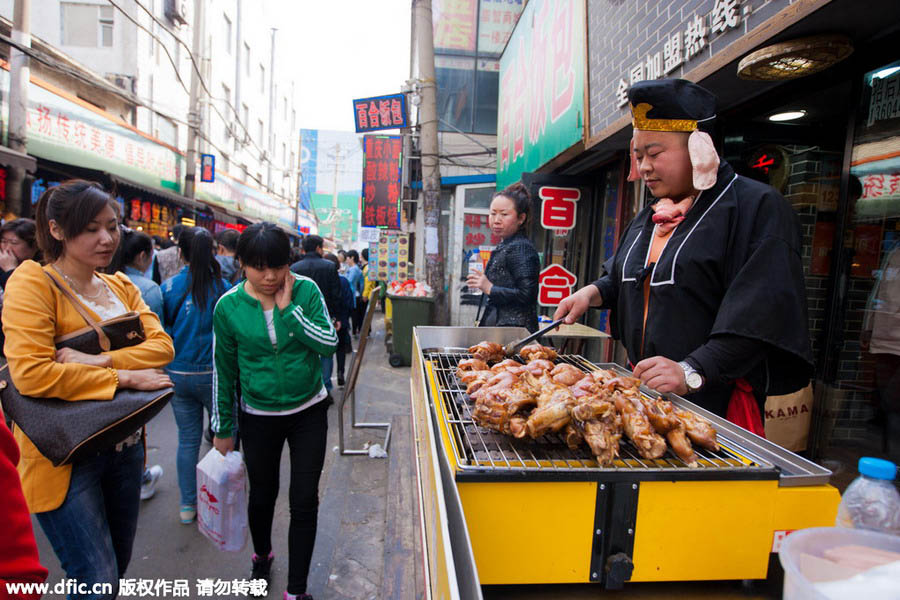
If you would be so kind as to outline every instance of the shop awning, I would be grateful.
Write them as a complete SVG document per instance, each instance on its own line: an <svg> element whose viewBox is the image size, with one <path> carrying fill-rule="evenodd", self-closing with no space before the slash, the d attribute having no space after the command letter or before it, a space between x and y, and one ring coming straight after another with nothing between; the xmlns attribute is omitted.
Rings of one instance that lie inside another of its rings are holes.
<svg viewBox="0 0 900 600"><path fill-rule="evenodd" d="M28 154L11 149L4 146L0 146L0 165L11 167L17 167L25 169L27 172L32 173L36 170L36 159Z"/></svg>
<svg viewBox="0 0 900 600"><path fill-rule="evenodd" d="M151 187L145 185L112 173L106 173L112 183L119 187L129 188L142 194L171 202L206 212L212 212L212 208L206 204L201 202L173 192Z"/></svg>

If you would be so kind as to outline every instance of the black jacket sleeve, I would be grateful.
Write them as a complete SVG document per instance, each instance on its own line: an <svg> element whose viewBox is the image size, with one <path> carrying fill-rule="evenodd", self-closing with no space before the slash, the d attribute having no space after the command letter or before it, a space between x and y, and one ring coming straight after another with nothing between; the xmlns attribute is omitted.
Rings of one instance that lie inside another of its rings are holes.
<svg viewBox="0 0 900 600"><path fill-rule="evenodd" d="M708 383L726 383L744 376L765 358L766 352L766 344L759 340L736 335L727 334L712 337L703 345L689 355L685 360L705 377Z"/></svg>
<svg viewBox="0 0 900 600"><path fill-rule="evenodd" d="M505 287L493 284L489 297L494 304L499 306L508 305L515 305L529 307L535 304L538 290L539 260L536 252L523 246L524 247L512 249L507 256L507 268L513 279L515 287Z"/></svg>
<svg viewBox="0 0 900 600"><path fill-rule="evenodd" d="M340 313L341 295L341 287L339 275L337 269L332 269L328 275L326 287L328 291L325 294L327 309L331 318L336 319Z"/></svg>

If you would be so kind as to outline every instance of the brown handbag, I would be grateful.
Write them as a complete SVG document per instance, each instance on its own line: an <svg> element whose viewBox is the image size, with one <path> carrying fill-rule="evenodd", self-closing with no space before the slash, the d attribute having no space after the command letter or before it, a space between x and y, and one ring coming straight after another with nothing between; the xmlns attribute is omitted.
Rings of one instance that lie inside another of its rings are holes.
<svg viewBox="0 0 900 600"><path fill-rule="evenodd" d="M162 410L174 394L172 387L151 391L119 389L112 400L93 400L71 401L54 398L38 398L21 395L17 390L11 377L8 364L0 368L0 398L5 412L54 466L70 464L92 456L128 438ZM97 323L79 301L49 273L44 272L69 300L87 323L87 327L54 339L57 348L70 348L89 354L134 346L144 341L146 336L138 313L132 312Z"/></svg>

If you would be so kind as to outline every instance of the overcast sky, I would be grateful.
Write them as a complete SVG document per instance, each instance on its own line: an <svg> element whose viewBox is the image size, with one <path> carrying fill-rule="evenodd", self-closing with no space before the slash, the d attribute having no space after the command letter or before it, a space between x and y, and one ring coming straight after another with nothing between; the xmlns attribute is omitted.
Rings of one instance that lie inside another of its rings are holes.
<svg viewBox="0 0 900 600"><path fill-rule="evenodd" d="M291 44L296 61L285 67L296 69L295 77L299 91L297 104L299 128L354 131L352 99L400 92L400 87L409 77L411 0L282 0L272 3L285 15L278 17L285 24L278 32L279 43Z"/></svg>

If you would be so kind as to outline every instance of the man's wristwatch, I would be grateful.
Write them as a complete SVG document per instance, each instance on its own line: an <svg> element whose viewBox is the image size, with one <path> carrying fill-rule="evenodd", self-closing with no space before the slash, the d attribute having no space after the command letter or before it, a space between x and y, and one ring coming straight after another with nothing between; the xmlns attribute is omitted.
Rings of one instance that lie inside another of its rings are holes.
<svg viewBox="0 0 900 600"><path fill-rule="evenodd" d="M682 361L678 363L684 372L686 385L689 393L693 393L699 391L705 383L704 377L686 361Z"/></svg>

